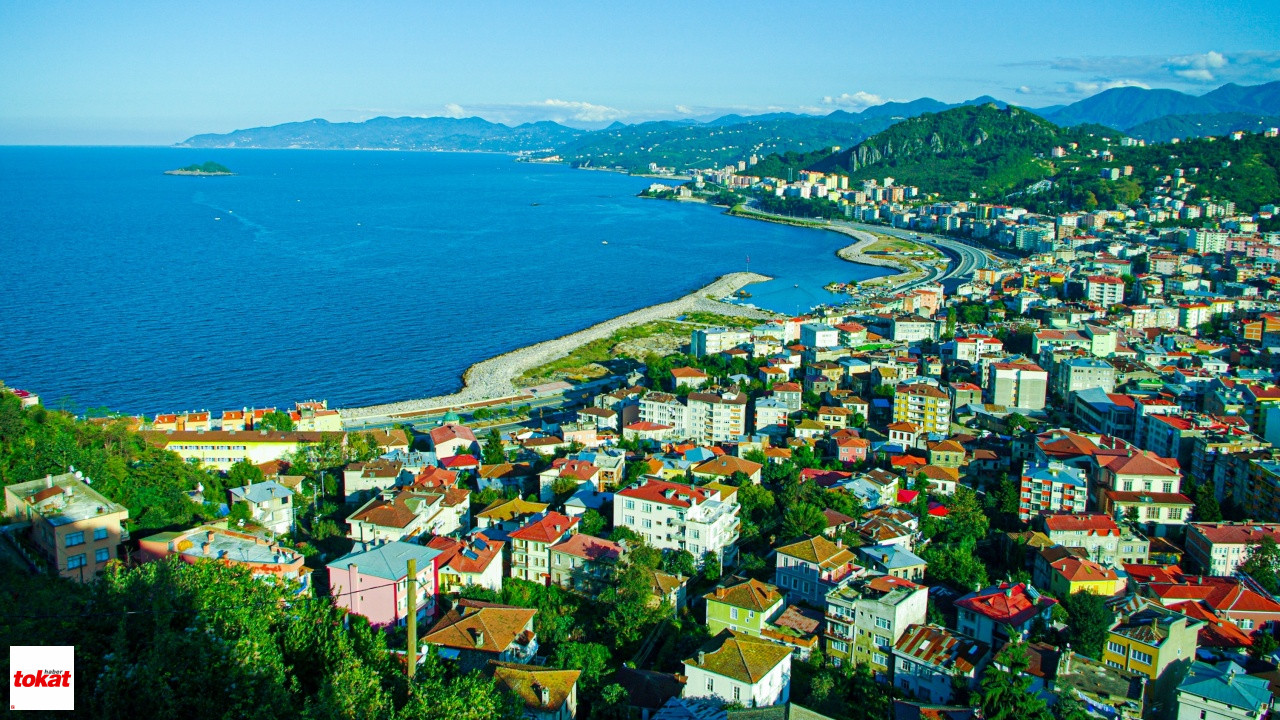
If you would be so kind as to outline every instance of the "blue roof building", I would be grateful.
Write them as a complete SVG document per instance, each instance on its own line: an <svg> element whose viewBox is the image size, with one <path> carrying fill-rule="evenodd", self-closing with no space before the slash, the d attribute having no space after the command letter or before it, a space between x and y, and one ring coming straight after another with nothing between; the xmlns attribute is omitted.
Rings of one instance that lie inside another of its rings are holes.
<svg viewBox="0 0 1280 720"><path fill-rule="evenodd" d="M1224 661L1214 665L1198 662L1193 663L1186 678L1177 687L1178 718L1203 718L1241 720L1258 720L1266 714L1271 704L1272 698L1268 682L1263 679L1247 675L1242 667L1232 661Z"/></svg>

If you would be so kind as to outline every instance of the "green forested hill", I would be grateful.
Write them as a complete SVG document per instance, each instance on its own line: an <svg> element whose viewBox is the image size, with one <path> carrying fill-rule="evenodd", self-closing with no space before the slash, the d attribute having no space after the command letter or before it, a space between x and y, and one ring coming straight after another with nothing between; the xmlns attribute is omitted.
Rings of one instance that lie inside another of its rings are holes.
<svg viewBox="0 0 1280 720"><path fill-rule="evenodd" d="M982 194L998 193L1030 180L1037 180L1054 174L1054 166L1040 156L1047 156L1052 147L1065 141L1070 134L1033 113L1013 107L1002 108L989 104L975 107L962 107L903 121L851 148L811 164L809 169L846 174L854 180L892 176L901 184L916 185L927 191L949 196L967 196L971 192Z"/></svg>
<svg viewBox="0 0 1280 720"><path fill-rule="evenodd" d="M1132 203L1162 184L1162 179L1182 169L1186 182L1195 186L1187 199L1192 202L1210 198L1235 202L1238 211L1252 212L1262 205L1280 201L1280 138L1268 138L1258 134L1247 134L1240 140L1210 137L1186 140L1176 144L1157 143L1144 146L1113 147L1114 158L1110 160L1099 158L1088 159L1060 172L1052 188L1020 199L1029 209L1039 212L1052 212L1067 209L1112 209L1118 204ZM1098 174L1103 167L1132 167L1132 174L1114 181L1101 179Z"/></svg>

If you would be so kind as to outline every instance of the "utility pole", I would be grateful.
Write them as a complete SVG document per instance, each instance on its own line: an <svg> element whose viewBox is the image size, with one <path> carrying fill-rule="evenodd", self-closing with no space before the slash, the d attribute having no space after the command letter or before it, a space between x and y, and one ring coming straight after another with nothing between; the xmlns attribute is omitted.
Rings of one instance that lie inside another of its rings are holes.
<svg viewBox="0 0 1280 720"><path fill-rule="evenodd" d="M408 579L407 618L407 675L410 680L414 677L417 663L417 600L416 559L411 558L407 562Z"/></svg>

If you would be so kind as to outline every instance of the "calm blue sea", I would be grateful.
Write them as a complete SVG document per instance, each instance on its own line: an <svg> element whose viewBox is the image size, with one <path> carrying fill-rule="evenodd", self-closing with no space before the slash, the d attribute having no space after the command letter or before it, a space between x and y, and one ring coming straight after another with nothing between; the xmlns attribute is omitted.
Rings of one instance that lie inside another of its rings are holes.
<svg viewBox="0 0 1280 720"><path fill-rule="evenodd" d="M0 380L41 394L47 405L67 400L80 408L103 406L131 413L289 404L298 399L326 398L335 406L388 402L454 391L469 364L505 351L561 335L634 309L676 297L746 265L777 280L749 288L757 305L793 314L834 298L822 285L874 276L879 271L835 258L842 236L724 216L719 209L636 198L649 179L518 162L501 155L340 151L217 151L162 148L0 148ZM238 172L234 178L165 177L163 170L211 159Z"/></svg>

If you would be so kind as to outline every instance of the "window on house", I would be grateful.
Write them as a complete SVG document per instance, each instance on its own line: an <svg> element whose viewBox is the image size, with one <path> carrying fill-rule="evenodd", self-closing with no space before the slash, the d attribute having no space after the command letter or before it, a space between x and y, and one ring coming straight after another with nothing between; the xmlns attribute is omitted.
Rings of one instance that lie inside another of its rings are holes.
<svg viewBox="0 0 1280 720"><path fill-rule="evenodd" d="M635 509L635 504L633 500L628 499L624 503L624 508L630 510Z"/></svg>
<svg viewBox="0 0 1280 720"><path fill-rule="evenodd" d="M65 547L71 547L80 545L85 543L84 531L76 531L78 532L68 533L65 537Z"/></svg>
<svg viewBox="0 0 1280 720"><path fill-rule="evenodd" d="M1244 630L1249 630L1253 629L1254 625L1254 621L1251 619L1242 619L1239 624L1239 627Z"/></svg>
<svg viewBox="0 0 1280 720"><path fill-rule="evenodd" d="M98 541L107 539L108 535L108 530L104 527L99 527L94 530L93 540Z"/></svg>
<svg viewBox="0 0 1280 720"><path fill-rule="evenodd" d="M739 686L733 686L733 697L734 701L740 701L741 690Z"/></svg>
<svg viewBox="0 0 1280 720"><path fill-rule="evenodd" d="M886 654L880 653L872 653L872 659L873 663L883 666L888 666L888 658Z"/></svg>
<svg viewBox="0 0 1280 720"><path fill-rule="evenodd" d="M1163 484L1163 493L1173 493L1174 482L1169 481L1165 481Z"/></svg>
<svg viewBox="0 0 1280 720"><path fill-rule="evenodd" d="M106 548L98 548L95 553L95 562L100 563L107 562L110 558L110 551Z"/></svg>
<svg viewBox="0 0 1280 720"><path fill-rule="evenodd" d="M709 692L714 692L714 679L709 677L708 677L706 681L706 690Z"/></svg>
<svg viewBox="0 0 1280 720"><path fill-rule="evenodd" d="M1110 640L1107 645L1108 649L1113 652L1122 656L1126 654L1127 650L1124 645Z"/></svg>
<svg viewBox="0 0 1280 720"><path fill-rule="evenodd" d="M731 619L735 620L739 620L739 608L730 608L730 615Z"/></svg>
<svg viewBox="0 0 1280 720"><path fill-rule="evenodd" d="M1123 491L1133 491L1133 482L1128 480L1123 482Z"/></svg>
<svg viewBox="0 0 1280 720"><path fill-rule="evenodd" d="M1170 508L1168 512L1168 518L1174 520L1181 519L1183 516L1183 508Z"/></svg>
<svg viewBox="0 0 1280 720"><path fill-rule="evenodd" d="M1136 661L1145 664L1151 664L1153 657L1152 655L1138 650L1135 648L1130 650L1130 657Z"/></svg>
<svg viewBox="0 0 1280 720"><path fill-rule="evenodd" d="M888 629L891 627L891 623L887 618L877 617L875 620L876 627L884 629Z"/></svg>
<svg viewBox="0 0 1280 720"><path fill-rule="evenodd" d="M72 556L69 556L67 565L68 569L74 569L84 567L86 564L86 555L83 553Z"/></svg>

